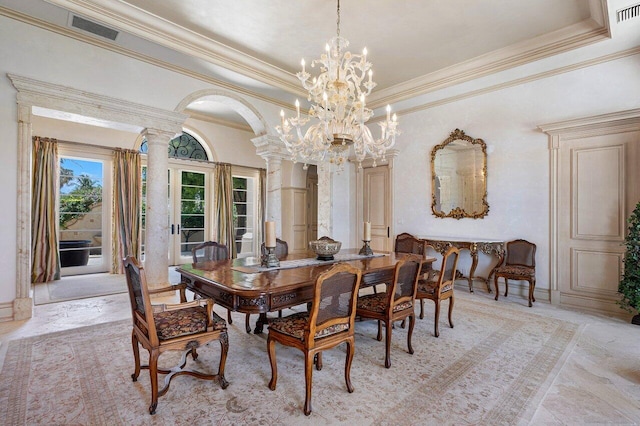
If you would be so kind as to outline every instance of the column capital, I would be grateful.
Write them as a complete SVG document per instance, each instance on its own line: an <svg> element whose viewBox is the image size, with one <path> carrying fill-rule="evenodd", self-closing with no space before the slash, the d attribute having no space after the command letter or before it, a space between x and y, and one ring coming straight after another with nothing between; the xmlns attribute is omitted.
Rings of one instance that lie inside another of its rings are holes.
<svg viewBox="0 0 640 426"><path fill-rule="evenodd" d="M149 145L157 143L161 143L166 144L175 137L180 134L178 133L155 128L145 128L142 133L146 138Z"/></svg>
<svg viewBox="0 0 640 426"><path fill-rule="evenodd" d="M277 158L281 160L290 160L291 156L283 142L277 136L269 135L262 135L251 139L251 140L256 148L256 154L267 160L271 158Z"/></svg>

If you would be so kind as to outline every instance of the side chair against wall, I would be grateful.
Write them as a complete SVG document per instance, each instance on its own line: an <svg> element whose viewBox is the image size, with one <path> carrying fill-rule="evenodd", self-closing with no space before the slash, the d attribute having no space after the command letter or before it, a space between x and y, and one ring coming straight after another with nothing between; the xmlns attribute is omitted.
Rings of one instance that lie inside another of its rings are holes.
<svg viewBox="0 0 640 426"><path fill-rule="evenodd" d="M534 292L536 283L535 272L535 261L536 245L523 239L517 239L507 243L506 248L506 255L504 264L495 269L494 284L496 293L495 298L496 302L499 296L498 277L504 278L505 284L505 298L508 294L508 280L511 279L525 281L529 282L528 306L532 308L532 302L535 302Z"/></svg>
<svg viewBox="0 0 640 426"><path fill-rule="evenodd" d="M192 248L193 263L199 263L208 261L229 260L229 251L227 246L213 241L206 241ZM227 312L227 320L229 324L233 323L230 309Z"/></svg>
<svg viewBox="0 0 640 426"><path fill-rule="evenodd" d="M454 304L454 288L457 265L459 257L459 249L454 247L450 247L443 256L442 265L437 278L432 280L419 280L416 298L420 300L420 319L424 319L424 299L434 300L435 306L434 333L435 337L439 337L439 326L440 305L443 300L449 299L448 319L450 327L453 328L452 315Z"/></svg>
<svg viewBox="0 0 640 426"><path fill-rule="evenodd" d="M272 372L269 388L275 391L277 382L277 367L275 349L275 342L300 349L305 355L305 395L304 414L309 415L312 410L311 402L312 374L315 355L320 355L322 351L332 348L344 342L347 344L345 367L345 379L348 392L353 392L354 388L351 383L350 372L355 349L354 326L357 295L361 280L361 270L351 265L342 263L334 265L331 269L318 276L315 283L313 301L309 312L302 312L270 321L267 346ZM319 360L316 368L321 369Z"/></svg>
<svg viewBox="0 0 640 426"><path fill-rule="evenodd" d="M151 306L150 294L175 290L177 286L171 286L149 291L144 270L133 257L129 256L124 261L124 265L133 318L132 344L135 366L134 372L131 376L135 383L142 369L148 369L150 374L151 390L151 403L148 413L155 414L159 398L168 391L172 378L181 375L188 375L207 380L218 380L223 390L229 385L224 376L225 365L228 349L228 340L226 322L213 311L213 302L209 299L202 299L187 303ZM207 374L185 368L189 353L194 360L198 358L197 348L217 339L221 345L221 352L218 370L218 374ZM158 369L158 357L167 350L182 350L183 354L179 364L171 369ZM149 365L140 365L139 344L149 351ZM163 388L158 390L158 374L166 375Z"/></svg>
<svg viewBox="0 0 640 426"><path fill-rule="evenodd" d="M391 365L390 356L392 329L393 322L409 319L409 326L407 340L409 354L414 352L411 343L411 339L415 321L414 305L418 280L423 256L414 255L396 263L393 282L388 284L385 292L365 295L358 298L356 315L362 319L373 319L378 321L378 329L377 340L382 341L382 335L381 326L383 322L386 328L385 353L385 367L389 369Z"/></svg>
<svg viewBox="0 0 640 426"><path fill-rule="evenodd" d="M275 254L278 260L284 260L288 255L288 243L278 238L276 238ZM250 318L250 314L246 314L245 319L245 327L247 333L251 333ZM266 247L264 241L261 245L261 251L260 249L261 256L266 255ZM280 309L279 313L279 317L282 317L282 312Z"/></svg>

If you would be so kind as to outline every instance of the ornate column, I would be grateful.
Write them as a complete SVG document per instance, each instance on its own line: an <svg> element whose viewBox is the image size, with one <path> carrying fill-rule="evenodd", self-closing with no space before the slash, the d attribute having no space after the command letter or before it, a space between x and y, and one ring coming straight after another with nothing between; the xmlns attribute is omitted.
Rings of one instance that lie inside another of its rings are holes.
<svg viewBox="0 0 640 426"><path fill-rule="evenodd" d="M31 278L31 216L32 208L31 204L32 146L31 105L18 104L18 166L17 189L18 194L17 209L16 237L17 241L16 288L16 297L13 302L13 320L19 320L32 318L32 300L30 296Z"/></svg>
<svg viewBox="0 0 640 426"><path fill-rule="evenodd" d="M332 183L331 164L327 162L323 162L317 165L318 177L318 236L327 236L332 237L333 226L332 221Z"/></svg>
<svg viewBox="0 0 640 426"><path fill-rule="evenodd" d="M265 210L266 214L266 220L276 222L276 235L282 235L282 159L288 159L289 155L280 139L274 136L264 135L251 139L256 148L256 153L264 159L266 163L267 175L267 183L266 206Z"/></svg>
<svg viewBox="0 0 640 426"><path fill-rule="evenodd" d="M147 192L146 221L145 268L148 284L152 288L162 287L169 284L168 271L168 258L169 242L167 188L168 152L168 143L176 134L154 129L146 129L145 134L148 146L147 177L146 188Z"/></svg>

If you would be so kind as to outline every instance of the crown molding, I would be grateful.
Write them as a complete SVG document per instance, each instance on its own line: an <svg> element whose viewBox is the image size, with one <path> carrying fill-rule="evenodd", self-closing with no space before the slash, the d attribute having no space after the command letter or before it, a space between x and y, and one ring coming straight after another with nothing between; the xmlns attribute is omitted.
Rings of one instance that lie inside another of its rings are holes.
<svg viewBox="0 0 640 426"><path fill-rule="evenodd" d="M46 0L47 2L115 28L172 49L204 60L245 76L300 96L305 95L296 77L291 73L214 40L128 4L117 0L101 0L99 4L90 0Z"/></svg>
<svg viewBox="0 0 640 426"><path fill-rule="evenodd" d="M569 27L506 47L455 65L372 93L369 99L369 103L373 109L428 93L512 68L610 38L610 31L607 23L603 26L590 18Z"/></svg>

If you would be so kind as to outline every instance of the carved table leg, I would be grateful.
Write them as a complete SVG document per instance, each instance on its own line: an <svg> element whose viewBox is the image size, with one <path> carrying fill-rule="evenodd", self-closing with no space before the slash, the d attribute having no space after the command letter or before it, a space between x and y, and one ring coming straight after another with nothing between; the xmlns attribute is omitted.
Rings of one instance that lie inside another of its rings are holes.
<svg viewBox="0 0 640 426"><path fill-rule="evenodd" d="M268 322L266 313L260 313L258 318L256 322L256 325L254 329L254 334L262 334L264 325L269 323Z"/></svg>
<svg viewBox="0 0 640 426"><path fill-rule="evenodd" d="M474 292L473 287L473 281L475 272L478 262L478 257L477 250L475 246L475 244L473 244L470 250L470 254L472 259L472 263L469 274L468 281L469 286L469 290L472 294Z"/></svg>

